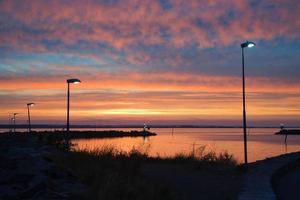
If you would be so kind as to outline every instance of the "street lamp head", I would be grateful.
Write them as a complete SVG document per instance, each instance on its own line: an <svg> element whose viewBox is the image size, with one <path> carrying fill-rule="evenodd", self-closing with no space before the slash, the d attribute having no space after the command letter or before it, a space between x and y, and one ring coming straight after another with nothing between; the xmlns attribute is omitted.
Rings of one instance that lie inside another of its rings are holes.
<svg viewBox="0 0 300 200"><path fill-rule="evenodd" d="M70 83L77 84L82 82L78 79L67 79L67 83Z"/></svg>
<svg viewBox="0 0 300 200"><path fill-rule="evenodd" d="M247 41L241 44L241 48L250 48L255 46L255 43L250 41Z"/></svg>
<svg viewBox="0 0 300 200"><path fill-rule="evenodd" d="M26 103L28 104L26 105L31 107L35 105L35 103Z"/></svg>
<svg viewBox="0 0 300 200"><path fill-rule="evenodd" d="M18 115L20 113L13 113L14 116Z"/></svg>

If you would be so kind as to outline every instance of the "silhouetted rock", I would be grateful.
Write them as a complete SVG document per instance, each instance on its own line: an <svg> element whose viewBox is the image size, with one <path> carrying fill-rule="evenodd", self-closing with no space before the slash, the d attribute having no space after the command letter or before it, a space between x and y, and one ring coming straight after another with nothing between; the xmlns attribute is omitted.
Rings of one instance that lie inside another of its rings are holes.
<svg viewBox="0 0 300 200"><path fill-rule="evenodd" d="M26 136L19 134L21 135L1 135L0 138L0 199L70 199L72 194L85 190L85 188L70 172L65 169L58 167L54 161L49 157L57 152L55 147L47 145L37 139L37 137L30 135Z"/></svg>

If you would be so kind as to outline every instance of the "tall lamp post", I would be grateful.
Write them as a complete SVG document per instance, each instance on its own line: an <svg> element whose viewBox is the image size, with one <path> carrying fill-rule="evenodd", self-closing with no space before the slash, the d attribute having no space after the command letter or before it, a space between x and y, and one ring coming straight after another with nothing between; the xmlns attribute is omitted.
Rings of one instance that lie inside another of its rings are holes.
<svg viewBox="0 0 300 200"><path fill-rule="evenodd" d="M69 132L69 116L70 100L70 84L77 84L82 82L78 79L67 79L67 83L68 87L67 92L67 132Z"/></svg>
<svg viewBox="0 0 300 200"><path fill-rule="evenodd" d="M13 117L12 119L11 114L9 114L9 133L13 132L12 131L12 125Z"/></svg>
<svg viewBox="0 0 300 200"><path fill-rule="evenodd" d="M245 163L246 167L248 163L247 154L247 135L246 128L247 130L246 115L245 97L245 81L244 58L244 48L250 48L255 46L255 43L250 41L247 41L241 44L242 54L242 80L243 98L243 129L244 135L243 133L244 139L244 155Z"/></svg>
<svg viewBox="0 0 300 200"><path fill-rule="evenodd" d="M28 117L28 131L30 134L31 130L31 124L30 111L30 107L34 106L36 104L32 103L27 103Z"/></svg>
<svg viewBox="0 0 300 200"><path fill-rule="evenodd" d="M13 120L14 130L14 134L16 131L16 115L18 115L18 113L13 113Z"/></svg>

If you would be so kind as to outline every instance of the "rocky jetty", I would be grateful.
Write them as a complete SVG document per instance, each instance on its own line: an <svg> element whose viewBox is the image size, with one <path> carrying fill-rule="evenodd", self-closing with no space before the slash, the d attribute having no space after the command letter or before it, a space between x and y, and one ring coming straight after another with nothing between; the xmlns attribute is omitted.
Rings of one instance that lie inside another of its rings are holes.
<svg viewBox="0 0 300 200"><path fill-rule="evenodd" d="M103 131L72 131L68 132L62 131L46 131L34 132L34 134L36 134L42 137L46 136L49 140L49 138L53 138L56 140L60 138L77 139L81 139L100 138L104 138L125 137L143 137L156 136L157 134L152 132L146 131L139 131L135 130L129 131L109 130L105 130Z"/></svg>
<svg viewBox="0 0 300 200"><path fill-rule="evenodd" d="M17 199L71 199L73 195L84 191L85 187L67 170L55 163L52 158L58 151L55 147L46 144L40 141L37 136L26 134L5 134L1 133L0 138L0 199L6 199L10 200Z"/></svg>
<svg viewBox="0 0 300 200"><path fill-rule="evenodd" d="M280 135L300 135L300 129L284 129L280 130L280 131L275 133L275 134Z"/></svg>

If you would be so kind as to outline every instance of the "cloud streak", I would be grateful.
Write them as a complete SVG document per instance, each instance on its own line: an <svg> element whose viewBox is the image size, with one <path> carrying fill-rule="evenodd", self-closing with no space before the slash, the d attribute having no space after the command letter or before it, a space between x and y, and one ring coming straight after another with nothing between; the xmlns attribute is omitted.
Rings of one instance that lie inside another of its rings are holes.
<svg viewBox="0 0 300 200"><path fill-rule="evenodd" d="M115 124L122 123L127 120L139 121L141 123L146 119L151 121L161 119L172 121L185 121L185 123L195 122L196 118L200 121L206 120L211 121L223 119L225 121L235 120L236 123L241 116L241 94L236 92L218 92L172 91L151 91L107 90L80 90L77 88L73 88L72 93L72 99L71 108L72 120L80 122L84 121L115 120ZM26 106L24 102L31 101L38 102L32 112L35 122L42 123L48 120L55 120L59 122L65 121L66 97L66 91L60 90L52 90L30 91L26 91L21 92L8 92L4 94L0 94L1 106L0 121L5 122L9 114L12 111L21 113L19 120L20 123L26 123ZM283 94L268 92L270 93L250 93L247 95L248 103L248 114L251 121L268 116L268 119L284 119L296 120L299 116L299 106L300 94L289 93Z"/></svg>
<svg viewBox="0 0 300 200"><path fill-rule="evenodd" d="M44 89L57 89L64 88L66 84L65 80L72 77L79 76L83 83L77 86L78 88L87 89L109 89L138 90L157 91L155 90L168 91L184 90L195 91L216 91L241 92L241 78L233 76L220 76L201 74L180 73L174 72L150 72L128 71L108 72L95 69L89 71L85 71L86 67L78 67L76 71L72 73L68 70L64 70L64 74L59 75L55 73L52 75L31 72L31 76L20 74L0 76L0 84L3 86L3 90L16 90L31 89L35 90ZM299 92L300 82L287 79L283 79L264 77L251 77L247 79L247 88L248 92L254 92L275 91L279 93L282 92ZM82 73L84 70L86 74Z"/></svg>

